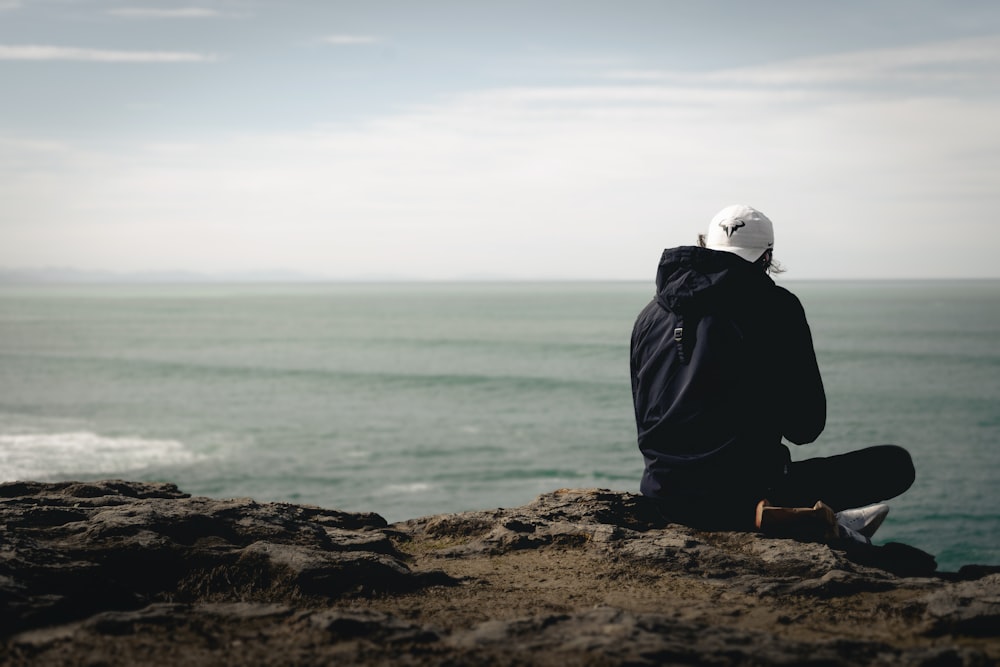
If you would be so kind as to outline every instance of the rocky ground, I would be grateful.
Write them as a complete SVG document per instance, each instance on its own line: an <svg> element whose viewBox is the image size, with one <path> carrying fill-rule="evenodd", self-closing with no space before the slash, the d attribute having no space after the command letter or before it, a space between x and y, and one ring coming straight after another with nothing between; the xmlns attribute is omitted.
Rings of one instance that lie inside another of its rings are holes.
<svg viewBox="0 0 1000 667"><path fill-rule="evenodd" d="M800 542L745 533L703 532L667 523L643 497L600 490L559 490L523 507L435 516L389 525L379 516L288 504L191 497L168 484L109 481L92 483L9 483L0 487L0 665L220 664L503 665L820 664L990 665L1000 663L1000 567L969 566L956 573L935 573L932 558L903 544L874 547Z"/></svg>

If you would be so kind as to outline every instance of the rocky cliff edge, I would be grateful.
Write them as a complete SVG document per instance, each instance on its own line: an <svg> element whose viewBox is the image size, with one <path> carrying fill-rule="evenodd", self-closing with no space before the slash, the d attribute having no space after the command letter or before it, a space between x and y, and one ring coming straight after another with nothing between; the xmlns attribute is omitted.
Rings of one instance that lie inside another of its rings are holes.
<svg viewBox="0 0 1000 667"><path fill-rule="evenodd" d="M523 507L432 516L389 525L380 516L290 504L192 497L170 484L107 481L82 483L10 483L0 485L0 663L16 665L164 663L168 664L629 665L696 664L990 665L1000 663L1000 566L968 566L955 573L936 573L932 557L904 545L820 544L731 532L706 532L668 523L644 497L592 488L554 491Z"/></svg>

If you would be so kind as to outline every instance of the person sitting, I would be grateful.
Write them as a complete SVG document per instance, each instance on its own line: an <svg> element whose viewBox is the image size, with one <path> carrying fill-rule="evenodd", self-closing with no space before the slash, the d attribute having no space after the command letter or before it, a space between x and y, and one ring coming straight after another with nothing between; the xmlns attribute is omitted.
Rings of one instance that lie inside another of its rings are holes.
<svg viewBox="0 0 1000 667"><path fill-rule="evenodd" d="M878 445L835 456L793 461L784 440L799 446L816 441L826 425L826 397L807 320L799 298L773 281L769 274L780 270L773 257L773 223L761 212L744 204L725 207L711 221L698 245L664 249L657 270L655 295L637 317L632 333L630 355L631 381L639 446L645 464L639 491L658 500L669 520L701 528L780 531L798 516L811 517L832 530L828 534L867 540L889 510L885 505L870 506L905 492L916 476L909 452L895 445ZM788 512L773 508L810 508Z"/></svg>

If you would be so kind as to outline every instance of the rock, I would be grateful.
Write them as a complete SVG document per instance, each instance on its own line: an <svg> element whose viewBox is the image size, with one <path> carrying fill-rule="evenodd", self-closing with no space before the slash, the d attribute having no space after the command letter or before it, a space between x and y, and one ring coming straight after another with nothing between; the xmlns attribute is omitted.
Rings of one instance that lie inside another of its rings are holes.
<svg viewBox="0 0 1000 667"><path fill-rule="evenodd" d="M572 663L578 655L602 656L614 664L642 665L683 664L871 664L875 659L889 657L896 661L901 658L890 645L878 643L860 643L831 640L816 642L784 641L774 633L726 628L707 628L699 624L679 621L661 614L636 614L609 608L602 608L569 615L559 615L514 622L489 621L450 638L449 643L462 648L492 649L506 653L511 663L520 654L529 652L554 664L561 661Z"/></svg>
<svg viewBox="0 0 1000 667"><path fill-rule="evenodd" d="M863 564L879 564L890 568L894 565L888 558L876 556L886 548L844 543L844 550L832 549L828 545L783 539L769 539L754 533L726 532L703 532L669 523L648 499L638 495L598 490L562 490L540 496L535 503L519 508L416 519L395 525L395 529L416 538L431 538L448 534L465 538L460 543L440 549L436 554L446 557L497 555L523 549L530 549L556 545L569 547L586 545L614 557L629 557L638 561L668 563L691 574L726 579L750 571L758 580L769 579L821 577L834 570L848 571L875 580L891 576L885 569L867 568ZM928 557L920 574L931 574L934 570L932 557L908 546L905 570L915 570L911 563L913 551Z"/></svg>
<svg viewBox="0 0 1000 667"><path fill-rule="evenodd" d="M1000 635L1000 574L991 574L977 580L960 582L954 585L935 591L924 598L926 605L926 617L929 623L927 633L933 635L943 634L995 636Z"/></svg>
<svg viewBox="0 0 1000 667"><path fill-rule="evenodd" d="M985 665L1000 662L1000 567L972 565L954 573L935 573L931 556L905 545L863 548L768 538L752 533L707 532L668 523L651 502L638 495L594 489L554 491L523 507L432 516L388 525L379 516L288 504L191 497L171 485L112 481L89 483L15 483L0 486L0 663L16 665L148 663L149 656L170 664L346 664L641 665L676 664Z"/></svg>
<svg viewBox="0 0 1000 667"><path fill-rule="evenodd" d="M369 641L376 641L380 643L425 643L434 642L439 639L438 633L424 626L399 620L388 613L360 609L346 609L315 612L304 617L307 622L323 631L331 641L342 641L363 638Z"/></svg>
<svg viewBox="0 0 1000 667"><path fill-rule="evenodd" d="M41 625L72 620L107 610L135 609L154 601L215 599L287 601L309 596L331 598L351 594L409 590L423 585L422 576L411 572L401 554L382 531L387 523L376 514L354 514L282 503L259 504L249 499L217 500L190 497L168 484L112 482L51 484L19 483L0 485L0 500L5 526L0 554L0 626L7 633Z"/></svg>

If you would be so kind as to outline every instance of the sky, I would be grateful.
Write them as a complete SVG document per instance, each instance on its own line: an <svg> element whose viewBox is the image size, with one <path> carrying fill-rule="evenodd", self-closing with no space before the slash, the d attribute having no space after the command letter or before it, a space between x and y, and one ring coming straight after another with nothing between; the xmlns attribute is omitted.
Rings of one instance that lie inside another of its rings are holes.
<svg viewBox="0 0 1000 667"><path fill-rule="evenodd" d="M330 279L652 280L662 248L692 243L718 209L739 202L761 210L775 222L775 254L791 279L1000 278L1000 2L857 1L438 0L0 0L0 270L62 268L123 273L185 271L217 276L280 271Z"/></svg>

